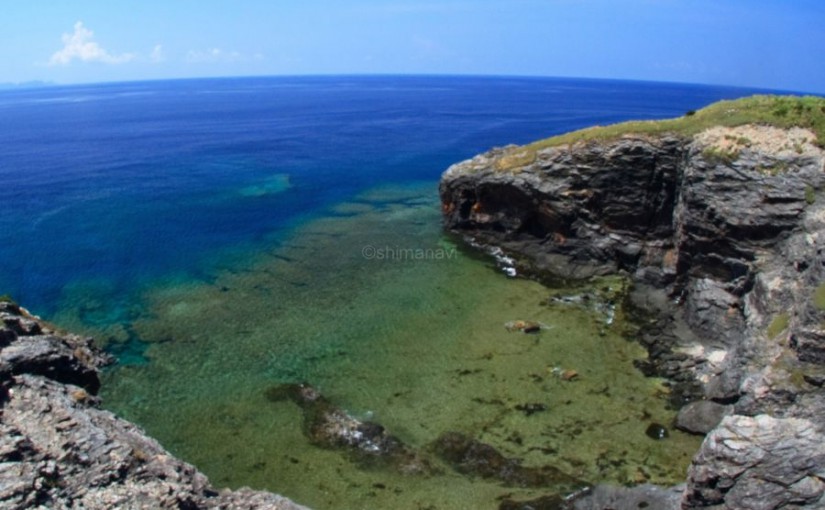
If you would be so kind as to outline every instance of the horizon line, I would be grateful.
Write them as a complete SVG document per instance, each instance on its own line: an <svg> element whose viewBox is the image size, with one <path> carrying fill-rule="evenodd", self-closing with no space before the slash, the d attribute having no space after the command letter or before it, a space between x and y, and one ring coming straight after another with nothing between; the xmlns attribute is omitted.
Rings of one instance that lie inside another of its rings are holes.
<svg viewBox="0 0 825 510"><path fill-rule="evenodd" d="M138 83L151 83L216 80L269 79L330 78L457 78L567 80L638 83L708 87L715 87L759 91L796 95L812 95L825 97L825 92L820 92L782 89L751 85L737 85L718 83L686 82L681 81L628 78L614 78L579 76L515 74L444 73L316 73L294 74L262 74L184 77L148 78L63 83L49 80L30 80L19 82L0 82L0 91L51 88L67 88L85 86L99 86Z"/></svg>

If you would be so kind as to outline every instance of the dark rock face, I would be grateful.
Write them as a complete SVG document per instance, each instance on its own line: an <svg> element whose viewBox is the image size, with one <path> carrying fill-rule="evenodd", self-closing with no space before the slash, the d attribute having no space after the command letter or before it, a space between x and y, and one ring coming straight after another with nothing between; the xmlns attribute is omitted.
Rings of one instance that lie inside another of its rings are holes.
<svg viewBox="0 0 825 510"><path fill-rule="evenodd" d="M99 387L98 368L108 360L94 349L89 339L55 332L15 304L0 303L0 429L0 507L7 509L45 508L64 509L247 509L296 510L303 508L277 495L243 489L236 491L219 491L212 487L206 477L190 465L176 459L134 425L98 408L96 393Z"/></svg>
<svg viewBox="0 0 825 510"><path fill-rule="evenodd" d="M440 190L447 227L514 250L561 273L582 276L633 267L653 253L660 258L667 246L649 245L649 241L663 241L673 238L675 226L671 220L676 202L679 163L683 158L684 144L675 137L652 142L641 140L626 141L614 147L592 144L573 151L551 151L543 154L529 167L514 173L497 171L494 160L502 151L490 153L453 167L443 177Z"/></svg>
<svg viewBox="0 0 825 510"><path fill-rule="evenodd" d="M825 188L825 151L812 146L794 151L787 148L799 143L798 132L749 125L756 140L720 159L714 145L728 143L734 135L703 133L692 138L629 136L606 142L593 142L538 150L533 158L517 158L519 148L498 149L450 167L442 178L440 189L445 227L479 243L500 247L526 273L582 277L624 270L637 286L629 300L649 315L636 335L650 356L635 363L645 374L664 376L672 382L674 407L701 400L681 413L681 428L706 434L725 414L734 413L708 436L694 466L702 465L701 475L692 471L682 508L821 508L824 489L820 484L825 465L820 457L799 454L790 448L774 447L774 479L784 481L764 488L766 495L783 490L792 496L759 500L760 484L745 482L753 471L754 480L763 480L760 462L736 458L746 466L740 475L725 478L732 454L713 435L738 420L807 420L814 428L804 434L822 434L825 411L825 286L825 199L818 193ZM741 450L768 440L757 433L742 434ZM771 427L778 434L793 434L798 421ZM813 465L821 478L808 478Z"/></svg>

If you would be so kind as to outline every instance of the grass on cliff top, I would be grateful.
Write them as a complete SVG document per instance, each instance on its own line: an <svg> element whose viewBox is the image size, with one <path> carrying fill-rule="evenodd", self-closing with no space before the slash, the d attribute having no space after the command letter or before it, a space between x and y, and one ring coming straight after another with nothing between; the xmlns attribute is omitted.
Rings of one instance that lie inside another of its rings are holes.
<svg viewBox="0 0 825 510"><path fill-rule="evenodd" d="M677 135L692 136L714 126L734 127L749 124L767 125L782 128L800 127L809 129L815 133L819 147L825 147L825 98L816 96L791 96L757 95L741 99L717 102L697 111L687 112L683 117L656 121L631 121L608 126L598 126L568 133L535 142L524 147L529 151L581 142L611 140L627 134L654 135L669 133Z"/></svg>

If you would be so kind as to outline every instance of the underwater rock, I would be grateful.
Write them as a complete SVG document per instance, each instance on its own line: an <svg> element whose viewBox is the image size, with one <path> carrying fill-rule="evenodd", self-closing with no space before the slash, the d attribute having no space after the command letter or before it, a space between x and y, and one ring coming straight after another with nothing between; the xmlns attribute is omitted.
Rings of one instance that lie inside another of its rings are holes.
<svg viewBox="0 0 825 510"><path fill-rule="evenodd" d="M523 404L515 405L515 409L522 412L527 416L530 416L536 413L543 412L547 410L547 405L540 403L527 403Z"/></svg>
<svg viewBox="0 0 825 510"><path fill-rule="evenodd" d="M670 435L666 427L660 424L656 423L651 423L647 428L645 432L647 436L653 439L657 440L661 440L666 438Z"/></svg>
<svg viewBox="0 0 825 510"><path fill-rule="evenodd" d="M507 498L501 501L497 510L569 510L571 507L560 495L547 495L535 499L523 501L518 501Z"/></svg>
<svg viewBox="0 0 825 510"><path fill-rule="evenodd" d="M510 321L504 324L505 329L509 332L520 331L524 333L537 333L541 331L542 327L540 323L532 321L519 320Z"/></svg>
<svg viewBox="0 0 825 510"><path fill-rule="evenodd" d="M354 462L364 467L390 467L406 474L427 474L435 471L431 463L418 452L409 447L387 432L383 426L373 422L358 420L333 404L312 386L305 384L284 384L270 387L265 393L269 400L275 402L288 399L298 405L303 411L303 434L314 444L325 448L342 450L350 455Z"/></svg>
<svg viewBox="0 0 825 510"><path fill-rule="evenodd" d="M561 367L556 366L548 369L549 373L550 373L559 379L565 381L572 381L578 378L579 374L577 370L571 369L565 369Z"/></svg>
<svg viewBox="0 0 825 510"><path fill-rule="evenodd" d="M680 510L680 504L685 485L667 488L649 484L643 484L633 487L625 487L606 485L597 485L589 493L574 499L571 504L573 510L670 510Z"/></svg>
<svg viewBox="0 0 825 510"><path fill-rule="evenodd" d="M135 425L98 408L99 400L95 395L100 385L98 369L110 359L95 349L88 338L56 332L20 307L0 302L0 337L7 341L0 348L0 509L39 508L105 510L117 508L232 510L307 510L279 495L247 489L219 491L194 467L175 458Z"/></svg>
<svg viewBox="0 0 825 510"><path fill-rule="evenodd" d="M470 476L497 480L510 487L532 488L568 486L572 491L588 485L588 484L571 476L552 466L526 467L521 465L520 460L507 458L492 446L478 441L458 432L448 432L441 435L432 446L437 455L452 466L457 472Z"/></svg>

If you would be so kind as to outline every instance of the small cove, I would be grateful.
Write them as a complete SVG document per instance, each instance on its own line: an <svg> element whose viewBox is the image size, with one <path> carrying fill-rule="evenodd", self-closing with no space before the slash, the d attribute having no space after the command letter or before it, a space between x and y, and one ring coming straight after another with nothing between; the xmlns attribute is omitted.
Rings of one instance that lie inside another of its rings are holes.
<svg viewBox="0 0 825 510"><path fill-rule="evenodd" d="M137 336L144 347L142 355L107 372L102 396L108 408L142 425L171 451L198 466L218 485L249 486L281 492L314 508L496 508L500 495L529 500L567 487L520 489L460 474L436 460L441 473L427 476L402 475L390 469L361 468L343 452L314 447L301 432L302 415L294 403L267 401L265 390L280 383L307 382L356 418L378 422L404 442L433 456L430 445L444 432L457 431L491 445L528 466L550 465L591 483L679 483L700 440L671 429L668 439L656 442L644 433L650 422L669 424L675 415L666 409L667 391L662 381L643 377L631 362L646 355L639 345L621 336L625 319L620 305L613 311L609 299L625 284L618 278L597 280L569 288L549 288L533 281L507 277L485 256L468 252L441 231L434 186L417 184L376 188L332 208L329 215L306 223L271 251L258 255L251 264L223 268L205 280L155 286L142 296L145 313L130 325L131 335L110 332L110 345L127 344ZM539 321L544 327L537 335L506 330L505 323L515 320ZM432 258L401 259L406 250L430 250ZM551 298L584 294L595 296L587 303ZM379 260L365 246L398 256ZM576 370L578 377L564 381L559 370Z"/></svg>
<svg viewBox="0 0 825 510"><path fill-rule="evenodd" d="M103 406L142 426L168 449L205 472L217 486L248 486L280 492L314 508L493 509L504 495L520 501L571 489L563 483L530 490L462 474L438 458L431 445L445 432L460 432L530 467L549 466L589 483L679 483L700 439L670 430L669 438L657 442L644 433L650 422L670 426L674 413L666 408L667 388L663 381L643 377L632 365L646 354L633 338L618 297L625 283L617 277L555 287L505 275L492 259L442 231L437 194L437 177L448 165L496 145L527 142L567 130L628 119L673 117L718 99L743 96L753 91L720 87L588 80L450 77L306 77L114 84L0 92L1 201L7 206L0 220L0 289L60 328L92 335L120 361L105 372ZM313 446L302 432L303 414L294 403L266 398L273 386L306 382L332 402L359 420L373 420L434 463L436 470L426 477L356 463L345 453ZM534 335L506 329L506 324L521 320L542 324Z"/></svg>

